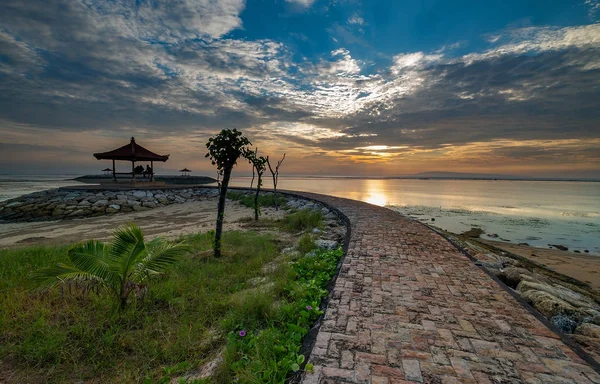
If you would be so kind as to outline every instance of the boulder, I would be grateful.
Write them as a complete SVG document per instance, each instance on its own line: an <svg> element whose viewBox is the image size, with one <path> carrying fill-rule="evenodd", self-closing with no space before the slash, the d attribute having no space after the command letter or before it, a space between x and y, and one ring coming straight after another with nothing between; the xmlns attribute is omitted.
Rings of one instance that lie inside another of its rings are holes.
<svg viewBox="0 0 600 384"><path fill-rule="evenodd" d="M127 199L127 195L121 194L117 194L116 197L117 200L126 201Z"/></svg>
<svg viewBox="0 0 600 384"><path fill-rule="evenodd" d="M156 203L155 203L152 201L144 201L142 204L143 207L154 208L158 207L157 206Z"/></svg>
<svg viewBox="0 0 600 384"><path fill-rule="evenodd" d="M108 210L109 209L117 211L121 209L121 206L117 204L112 204L108 206Z"/></svg>
<svg viewBox="0 0 600 384"><path fill-rule="evenodd" d="M119 210L112 208L111 209L109 205L108 209L107 207L105 213L109 214L113 214L119 211Z"/></svg>
<svg viewBox="0 0 600 384"><path fill-rule="evenodd" d="M181 197L182 196L175 196L175 200L174 198L175 203L182 204L180 203L185 203L186 201L186 199Z"/></svg>
<svg viewBox="0 0 600 384"><path fill-rule="evenodd" d="M54 217L62 216L66 213L65 212L64 210L59 208L55 208L52 213L53 218Z"/></svg>
<svg viewBox="0 0 600 384"><path fill-rule="evenodd" d="M336 241L330 240L318 239L315 241L315 245L319 248L330 250L335 249L338 247L338 243Z"/></svg>
<svg viewBox="0 0 600 384"><path fill-rule="evenodd" d="M94 207L98 207L107 206L109 204L108 200L106 200L102 199L104 200L99 200L94 203L93 205Z"/></svg>
<svg viewBox="0 0 600 384"><path fill-rule="evenodd" d="M127 200L127 205L134 207L135 206L140 206L141 204L141 202L133 200Z"/></svg>
<svg viewBox="0 0 600 384"><path fill-rule="evenodd" d="M91 203L87 200L83 200L77 205L87 207L91 206Z"/></svg>
<svg viewBox="0 0 600 384"><path fill-rule="evenodd" d="M137 198L142 198L147 196L146 193L147 192L141 191L134 191L132 195L133 196Z"/></svg>
<svg viewBox="0 0 600 384"><path fill-rule="evenodd" d="M559 285L553 285L553 286L530 281L521 281L517 287L517 292L523 293L531 290L542 291L547 293L564 301L577 308L596 308L597 305L593 299Z"/></svg>
<svg viewBox="0 0 600 384"><path fill-rule="evenodd" d="M589 323L582 323L575 329L575 333L583 335L589 337L596 338L600 339L600 326L598 325L593 324Z"/></svg>
<svg viewBox="0 0 600 384"><path fill-rule="evenodd" d="M569 315L577 313L576 309L568 303L544 291L530 290L521 293L521 296L528 301L541 313L548 318L551 318L558 315Z"/></svg>

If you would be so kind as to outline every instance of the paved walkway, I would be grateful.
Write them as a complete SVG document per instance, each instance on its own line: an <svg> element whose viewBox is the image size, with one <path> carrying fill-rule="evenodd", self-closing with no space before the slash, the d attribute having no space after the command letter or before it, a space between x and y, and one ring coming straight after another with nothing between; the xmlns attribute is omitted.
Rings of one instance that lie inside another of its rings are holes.
<svg viewBox="0 0 600 384"><path fill-rule="evenodd" d="M327 203L343 212L351 221L351 238L348 251L310 357L316 371L304 377L303 383L470 383L600 383L600 376L554 334L481 270L443 238L423 226L390 210L351 200L307 193L297 193Z"/></svg>

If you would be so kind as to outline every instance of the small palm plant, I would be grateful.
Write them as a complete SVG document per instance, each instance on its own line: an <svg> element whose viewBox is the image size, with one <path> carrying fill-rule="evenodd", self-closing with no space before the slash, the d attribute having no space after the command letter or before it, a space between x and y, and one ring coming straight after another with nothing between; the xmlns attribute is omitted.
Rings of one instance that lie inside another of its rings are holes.
<svg viewBox="0 0 600 384"><path fill-rule="evenodd" d="M108 244L93 240L78 244L68 250L68 262L42 269L34 273L32 280L38 290L46 290L56 286L66 284L80 288L86 292L97 287L102 287L108 290L119 303L121 309L125 308L129 295L134 291L139 298L143 299L148 289L148 282L153 278L163 273L169 265L175 262L177 258L188 251L188 247L184 243L172 244L158 238L146 243L141 229L134 225L118 228L114 233L112 242Z"/></svg>

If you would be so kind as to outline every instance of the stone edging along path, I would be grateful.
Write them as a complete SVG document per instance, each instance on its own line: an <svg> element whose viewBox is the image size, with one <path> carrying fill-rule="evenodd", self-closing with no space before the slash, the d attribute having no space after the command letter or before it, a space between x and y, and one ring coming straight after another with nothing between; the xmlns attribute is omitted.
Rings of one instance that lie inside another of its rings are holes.
<svg viewBox="0 0 600 384"><path fill-rule="evenodd" d="M332 290L325 314L310 353L309 362L314 365L314 373L305 373L302 383L480 383L600 383L600 374L496 282L449 242L425 226L391 210L352 200L309 193L293 192L297 196L320 201L339 211L349 219L351 235L346 255Z"/></svg>

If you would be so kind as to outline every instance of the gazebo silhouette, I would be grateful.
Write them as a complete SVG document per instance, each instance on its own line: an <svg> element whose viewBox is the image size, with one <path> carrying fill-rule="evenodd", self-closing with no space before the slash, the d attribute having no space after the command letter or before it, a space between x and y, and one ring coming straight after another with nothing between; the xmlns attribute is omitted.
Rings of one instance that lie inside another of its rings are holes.
<svg viewBox="0 0 600 384"><path fill-rule="evenodd" d="M111 174L112 173L112 169L108 168L106 168L101 171L104 172L105 177L106 176Z"/></svg>
<svg viewBox="0 0 600 384"><path fill-rule="evenodd" d="M113 165L112 169L113 179L116 183L117 179L116 174L131 174L132 178L132 181L135 181L135 163L139 161L150 162L151 174L151 181L154 182L154 169L153 164L155 161L166 162L170 155L159 155L147 149L136 143L133 136L129 144L108 152L99 153L95 153L94 157L99 160L112 160ZM123 161L131 161L132 167L131 173L116 173L115 162L116 160Z"/></svg>
<svg viewBox="0 0 600 384"><path fill-rule="evenodd" d="M192 171L186 168L183 169L178 172L181 172L182 173L181 176L189 176L189 172L190 174L191 172Z"/></svg>

